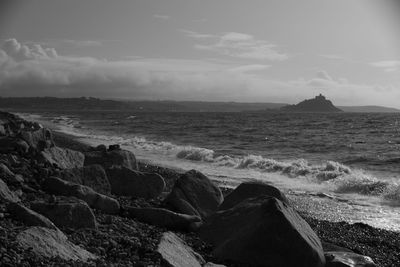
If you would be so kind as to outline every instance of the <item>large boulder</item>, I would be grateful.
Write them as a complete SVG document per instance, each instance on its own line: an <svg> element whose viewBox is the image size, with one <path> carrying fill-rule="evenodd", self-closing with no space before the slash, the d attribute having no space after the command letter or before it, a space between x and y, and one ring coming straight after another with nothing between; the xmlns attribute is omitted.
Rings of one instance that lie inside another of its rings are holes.
<svg viewBox="0 0 400 267"><path fill-rule="evenodd" d="M71 182L87 186L91 188L97 192L102 194L109 195L111 192L111 187L105 171L101 165L95 164L96 165L91 165L80 168L66 169L60 171L57 176L62 179Z"/></svg>
<svg viewBox="0 0 400 267"><path fill-rule="evenodd" d="M218 259L259 266L290 267L294 266L301 267L323 267L325 264L325 259L322 248L321 242L315 233L299 214L288 205L273 197L260 196L248 199L228 210L220 211L209 217L200 229L200 237L214 245L214 249L213 253Z"/></svg>
<svg viewBox="0 0 400 267"><path fill-rule="evenodd" d="M72 199L63 199L54 203L36 202L31 203L31 208L35 211L45 216L51 220L57 227L66 227L75 229L84 228L92 228L96 229L97 225L95 217L93 212L86 203L77 199L70 198Z"/></svg>
<svg viewBox="0 0 400 267"><path fill-rule="evenodd" d="M0 202L19 202L20 200L16 194L9 189L6 183L1 179L0 180Z"/></svg>
<svg viewBox="0 0 400 267"><path fill-rule="evenodd" d="M229 209L246 199L264 195L274 197L278 199L287 204L289 204L289 202L284 194L280 190L275 187L262 182L253 181L251 182L246 182L241 184L227 196L225 196L223 203L219 206L219 210L224 210Z"/></svg>
<svg viewBox="0 0 400 267"><path fill-rule="evenodd" d="M45 162L49 164L49 165L56 166L62 169L77 168L83 167L84 161L85 158L83 153L76 151L73 150L56 147L51 147L41 152L41 156L44 161Z"/></svg>
<svg viewBox="0 0 400 267"><path fill-rule="evenodd" d="M167 228L172 230L176 230L187 231L194 230L198 227L201 222L201 218L197 216L183 214L179 214L166 209L160 208L143 208L129 207L125 209L128 216L143 222L158 226Z"/></svg>
<svg viewBox="0 0 400 267"><path fill-rule="evenodd" d="M325 252L325 256L327 263L326 262L326 267L376 267L376 265L370 257L365 256L357 254L352 252L338 251L331 251L329 252Z"/></svg>
<svg viewBox="0 0 400 267"><path fill-rule="evenodd" d="M49 219L38 213L20 204L16 203L11 203L7 205L7 209L9 213L13 216L13 218L24 223L25 225L32 226L37 226L46 227L52 229L58 229Z"/></svg>
<svg viewBox="0 0 400 267"><path fill-rule="evenodd" d="M204 259L191 248L181 239L178 236L171 232L165 232L162 236L159 244L157 250L160 253L163 260L163 266L180 267L201 267L205 263Z"/></svg>
<svg viewBox="0 0 400 267"><path fill-rule="evenodd" d="M158 174L154 173L146 173L137 171L124 167L120 167L114 166L114 167L106 169L107 176L111 185L111 189L113 194L117 195L130 196L140 198L153 198L159 196L165 188L165 182L163 178Z"/></svg>
<svg viewBox="0 0 400 267"><path fill-rule="evenodd" d="M27 130L21 131L20 135L23 140L27 142L30 146L40 151L46 148L50 148L50 147L54 146L53 136L51 130L50 130L46 128L38 128L40 129L32 130Z"/></svg>
<svg viewBox="0 0 400 267"><path fill-rule="evenodd" d="M128 168L137 171L138 167L135 155L131 152L126 150L118 149L117 150L107 151L93 151L85 153L85 160L84 164L87 165L98 164L102 165L105 169L110 168L114 166L120 166Z"/></svg>
<svg viewBox="0 0 400 267"><path fill-rule="evenodd" d="M212 183L210 179L201 173L195 170L191 170L183 174L176 182L172 191L165 201L175 210L180 213L192 215L198 215L203 218L212 214L217 210L219 205L223 202L223 197L222 193L218 187Z"/></svg>
<svg viewBox="0 0 400 267"><path fill-rule="evenodd" d="M31 227L22 232L17 235L17 241L20 246L25 249L31 249L34 253L43 257L59 257L64 260L81 261L85 262L96 259L97 257L91 253L80 247L75 245L69 241L65 235L60 231L52 229L41 227Z"/></svg>
<svg viewBox="0 0 400 267"><path fill-rule="evenodd" d="M120 210L120 206L117 200L112 198L105 195L99 194L89 187L65 181L56 177L50 177L45 180L43 184L43 188L48 192L56 195L71 196L75 197L84 201L91 207L102 211L109 214L118 214Z"/></svg>

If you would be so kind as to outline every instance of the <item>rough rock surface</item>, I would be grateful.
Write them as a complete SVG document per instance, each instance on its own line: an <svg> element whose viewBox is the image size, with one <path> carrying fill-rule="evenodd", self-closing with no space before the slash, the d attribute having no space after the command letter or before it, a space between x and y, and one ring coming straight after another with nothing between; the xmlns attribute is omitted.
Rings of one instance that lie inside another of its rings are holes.
<svg viewBox="0 0 400 267"><path fill-rule="evenodd" d="M1 163L0 164L0 178L4 180L8 184L16 184L24 182L22 176L14 174L13 172L9 170L9 169L5 164Z"/></svg>
<svg viewBox="0 0 400 267"><path fill-rule="evenodd" d="M187 231L196 229L201 222L201 218L197 216L183 214L179 214L166 209L160 208L143 208L129 207L125 209L128 216L136 219L143 222L173 230Z"/></svg>
<svg viewBox="0 0 400 267"><path fill-rule="evenodd" d="M10 190L6 184L1 178L0 180L0 201L11 202L16 202L20 201L20 200L16 194Z"/></svg>
<svg viewBox="0 0 400 267"><path fill-rule="evenodd" d="M37 226L46 227L52 229L57 230L57 228L49 219L42 215L20 204L16 203L10 203L7 207L8 212L16 219L20 221L29 226Z"/></svg>
<svg viewBox="0 0 400 267"><path fill-rule="evenodd" d="M106 170L107 176L111 185L112 193L116 195L129 196L140 198L153 198L159 196L165 188L165 183L163 178L159 174L151 173L145 173L137 171L124 167L117 167L115 166Z"/></svg>
<svg viewBox="0 0 400 267"><path fill-rule="evenodd" d="M187 266L196 267L201 267L205 262L203 258L189 247L187 245L185 242L172 232L167 232L163 234L157 250L161 255L163 259L167 266L178 267L189 267Z"/></svg>
<svg viewBox="0 0 400 267"><path fill-rule="evenodd" d="M22 131L20 135L22 139L28 143L28 145L39 150L40 151L44 149L44 148L48 148L55 145L54 144L52 133L50 129L44 128L40 128L40 129L29 131L28 130Z"/></svg>
<svg viewBox="0 0 400 267"><path fill-rule="evenodd" d="M370 257L365 256L350 252L334 251L330 251L332 252L325 252L325 257L327 261L326 266L327 267L376 267L375 263L374 263Z"/></svg>
<svg viewBox="0 0 400 267"><path fill-rule="evenodd" d="M31 208L35 211L45 216L51 220L57 227L67 227L75 229L84 228L97 228L96 220L94 214L85 202L81 201L77 199L64 199L55 203L35 202L31 203Z"/></svg>
<svg viewBox="0 0 400 267"><path fill-rule="evenodd" d="M126 150L118 149L117 150L107 151L106 152L102 151L93 151L85 153L85 158L84 165L100 164L106 169L115 166L120 166L128 168L137 171L138 167L135 155L131 152Z"/></svg>
<svg viewBox="0 0 400 267"><path fill-rule="evenodd" d="M50 177L45 180L43 184L43 188L48 192L52 194L67 196L71 196L75 197L84 201L91 207L102 211L109 214L118 214L120 210L120 206L117 200L112 198L105 195L99 194L89 187L65 181L56 177Z"/></svg>
<svg viewBox="0 0 400 267"><path fill-rule="evenodd" d="M247 182L241 183L238 187L225 197L223 203L219 206L219 210L224 210L229 209L246 199L264 195L274 197L288 204L289 203L286 197L280 190L273 186L269 185L265 183L256 181L257 182Z"/></svg>
<svg viewBox="0 0 400 267"><path fill-rule="evenodd" d="M96 259L96 256L80 247L75 245L68 241L67 237L60 231L52 229L41 227L32 227L20 233L17 237L17 242L23 247L27 249L32 249L34 253L38 254L44 257L59 257L65 260L71 260L75 261L77 260L85 262L92 259Z"/></svg>
<svg viewBox="0 0 400 267"><path fill-rule="evenodd" d="M216 257L222 260L228 260L238 263L250 264L258 266L291 267L289 266L308 267L322 267L325 263L325 259L320 240L307 223L290 207L276 198L261 196L256 198L252 198L244 201L232 208L227 210L218 212L207 219L205 223L200 229L200 234L205 240L210 242L216 246L213 253Z"/></svg>
<svg viewBox="0 0 400 267"><path fill-rule="evenodd" d="M41 152L42 157L45 162L52 166L56 166L62 169L76 168L83 167L84 158L84 154L80 152L68 149L61 148L57 147L51 147Z"/></svg>
<svg viewBox="0 0 400 267"><path fill-rule="evenodd" d="M223 196L221 191L217 186L213 184L211 180L201 173L195 170L192 170L185 173L177 180L173 189L166 201L173 209L181 213L192 215L198 215L204 218L212 214L217 210L219 205L223 202Z"/></svg>
<svg viewBox="0 0 400 267"><path fill-rule="evenodd" d="M95 164L93 165L85 166L81 168L65 169L59 172L58 177L64 180L75 183L83 185L90 187L97 192L102 194L109 195L111 192L111 187L104 169L101 165Z"/></svg>

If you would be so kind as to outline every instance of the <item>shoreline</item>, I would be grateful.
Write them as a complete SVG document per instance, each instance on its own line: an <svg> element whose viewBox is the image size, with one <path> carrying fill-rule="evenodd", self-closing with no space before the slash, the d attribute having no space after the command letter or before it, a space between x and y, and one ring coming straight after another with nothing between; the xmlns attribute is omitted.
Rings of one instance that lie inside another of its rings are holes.
<svg viewBox="0 0 400 267"><path fill-rule="evenodd" d="M107 215L95 210L95 216L100 225L99 233L89 229L73 230L66 228L60 228L65 232L69 239L101 257L96 264L103 264L112 262L120 266L128 265L130 261L130 255L138 257L140 262L144 262L143 266L152 265L159 266L160 257L156 252L155 245L158 241L165 228L143 223L133 219L125 217L121 214L117 215ZM333 222L314 218L303 212L299 212L321 240L327 250L336 246L351 250L358 254L371 257L377 266L400 266L400 233L372 227L362 223ZM15 243L15 237L25 226L8 215L5 207L0 202L0 212L4 217L0 219L0 262L2 262L1 251L5 245L8 258L20 257L34 265L42 266L49 264L67 264L59 259L48 258L44 260L21 250ZM165 180L166 185L164 193L170 192L176 181L185 170L167 168L150 162L144 162L138 159L138 171L160 174ZM245 266L243 265L232 265L227 262L220 262L211 255L212 246L202 241L196 232L176 232L179 236L207 261L218 263L224 263L228 266ZM54 143L61 148L67 148L78 151L89 151L94 148L79 137L61 131L57 129L52 129ZM122 207L146 207L163 208L162 198L166 195L148 200L117 196L112 195L118 200ZM21 194L24 204L28 206L32 200L45 200L50 196L41 190L40 184L36 183L36 176L27 174L33 170L26 172L28 185L32 180L36 193L26 193L23 189ZM129 237L135 237L139 240L128 240L145 250L144 254L127 254L125 241ZM218 184L224 196L230 193L233 189ZM113 246L117 254L107 252L110 245L108 239L114 240ZM11 186L12 191L22 190L18 186ZM31 161L27 168L35 167L35 163ZM17 168L11 168L15 173L19 173ZM31 159L27 153L25 159ZM82 264L83 267L91 264ZM46 176L39 178L43 180Z"/></svg>
<svg viewBox="0 0 400 267"><path fill-rule="evenodd" d="M317 219L312 217L308 214L300 213L302 217L306 220L321 239L321 241L349 249L359 254L371 257L378 266L400 266L400 232L393 231L377 228L361 223L335 222ZM154 163L148 162L142 162L139 158L139 168L141 171L154 172L166 177L169 182L169 187L177 177L183 172L181 171L155 165ZM78 137L55 130L56 138L65 140L64 145L77 148L79 144L84 147L89 146ZM223 187L222 185L218 185L225 196L234 189Z"/></svg>

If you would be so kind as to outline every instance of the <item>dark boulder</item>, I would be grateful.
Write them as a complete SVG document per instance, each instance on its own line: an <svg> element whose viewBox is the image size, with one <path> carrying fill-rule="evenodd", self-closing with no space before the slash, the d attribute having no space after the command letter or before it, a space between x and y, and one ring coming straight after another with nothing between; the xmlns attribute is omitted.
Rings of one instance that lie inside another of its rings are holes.
<svg viewBox="0 0 400 267"><path fill-rule="evenodd" d="M106 170L107 176L111 185L111 189L113 194L117 195L130 196L140 198L153 198L157 197L161 194L165 187L165 183L163 178L159 175L154 173L145 173L137 171L124 167L113 167Z"/></svg>
<svg viewBox="0 0 400 267"><path fill-rule="evenodd" d="M1 163L0 164L0 178L4 180L8 184L20 184L24 182L24 180L21 175L17 175L12 172L5 164Z"/></svg>
<svg viewBox="0 0 400 267"><path fill-rule="evenodd" d="M43 184L43 188L48 192L56 195L71 196L75 197L84 201L91 207L102 211L109 214L118 214L120 210L120 206L117 200L112 198L105 195L99 194L89 187L65 181L61 179L54 177L50 177L45 180Z"/></svg>
<svg viewBox="0 0 400 267"><path fill-rule="evenodd" d="M137 171L138 167L135 155L131 151L124 150L118 149L120 150L105 151L107 152L101 151L93 151L85 153L85 160L84 164L85 166L94 164L98 164L102 165L105 169L110 168L114 166L122 166Z"/></svg>
<svg viewBox="0 0 400 267"><path fill-rule="evenodd" d="M238 263L248 264L258 266L290 267L294 266L301 267L322 267L326 264L320 240L307 223L302 219L298 213L286 204L277 199L272 197L260 196L261 197L251 198L244 201L230 209L218 212L208 218L200 229L200 236L215 246L213 253L216 257L222 260L228 260Z"/></svg>
<svg viewBox="0 0 400 267"><path fill-rule="evenodd" d="M28 152L29 148L29 145L23 140L16 138L6 136L4 137L0 137L0 153L7 153L16 152L24 154Z"/></svg>
<svg viewBox="0 0 400 267"><path fill-rule="evenodd" d="M97 228L96 220L93 212L85 202L79 200L74 198L64 199L58 201L53 202L55 203L35 202L31 203L31 208L35 211L45 216L51 220L57 227L67 227L75 229L84 228Z"/></svg>
<svg viewBox="0 0 400 267"><path fill-rule="evenodd" d="M136 219L139 221L162 227L173 230L188 231L197 229L201 222L201 218L197 216L183 214L179 214L166 209L158 208L145 208L127 207L125 209L128 217Z"/></svg>
<svg viewBox="0 0 400 267"><path fill-rule="evenodd" d="M71 182L87 186L91 188L97 192L102 194L109 195L111 192L111 187L105 171L101 165L96 164L94 165L85 166L80 168L66 169L59 171L57 176L62 179Z"/></svg>
<svg viewBox="0 0 400 267"><path fill-rule="evenodd" d="M45 128L39 128L39 129L31 131L21 131L20 135L23 140L28 143L28 145L32 147L41 151L46 148L50 148L50 147L54 146L53 136L51 131L49 129Z"/></svg>
<svg viewBox="0 0 400 267"><path fill-rule="evenodd" d="M20 200L18 196L8 188L7 184L1 179L0 180L0 203L3 202L19 202Z"/></svg>
<svg viewBox="0 0 400 267"><path fill-rule="evenodd" d="M214 213L223 200L223 196L222 193L218 187L212 183L210 179L201 173L195 170L191 170L183 174L176 182L172 190L165 202L178 212L191 215L198 215L204 218Z"/></svg>
<svg viewBox="0 0 400 267"><path fill-rule="evenodd" d="M230 194L226 196L222 204L220 205L219 210L224 210L229 209L246 199L264 195L265 196L269 196L274 197L278 199L287 204L289 204L289 202L284 194L280 190L275 187L261 182L256 181L252 182L246 182L241 184L234 190Z"/></svg>

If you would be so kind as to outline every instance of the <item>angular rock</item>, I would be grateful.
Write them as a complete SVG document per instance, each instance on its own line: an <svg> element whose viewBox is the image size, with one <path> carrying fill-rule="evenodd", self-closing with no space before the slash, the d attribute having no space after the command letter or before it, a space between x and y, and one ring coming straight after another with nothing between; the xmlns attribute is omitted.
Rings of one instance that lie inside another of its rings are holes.
<svg viewBox="0 0 400 267"><path fill-rule="evenodd" d="M101 165L96 164L94 165L85 166L81 168L65 169L59 172L59 178L71 182L87 186L91 188L97 192L102 194L109 195L111 192L111 187L105 171Z"/></svg>
<svg viewBox="0 0 400 267"><path fill-rule="evenodd" d="M211 180L201 173L195 170L192 170L185 173L177 180L171 193L165 201L178 212L193 215L199 215L204 218L212 214L217 210L219 205L223 202L223 195L219 188L213 184Z"/></svg>
<svg viewBox="0 0 400 267"><path fill-rule="evenodd" d="M157 250L161 255L164 262L166 266L179 267L201 267L205 262L203 258L198 254L191 249L185 242L172 232L165 232L162 237L158 246Z"/></svg>
<svg viewBox="0 0 400 267"><path fill-rule="evenodd" d="M0 180L0 201L3 202L19 202L20 200L16 194L9 189L6 183L1 179Z"/></svg>
<svg viewBox="0 0 400 267"><path fill-rule="evenodd" d="M120 166L128 168L134 170L138 170L138 167L135 155L131 152L126 150L114 150L110 151L93 151L85 153L85 160L84 164L85 166L94 164L98 164L102 165L105 169L110 168L114 166Z"/></svg>
<svg viewBox="0 0 400 267"><path fill-rule="evenodd" d="M48 192L56 195L71 196L75 197L84 201L91 207L102 211L109 214L118 214L120 210L120 206L117 200L112 198L105 195L99 194L89 187L65 181L61 179L54 177L50 177L45 180L43 184L43 188Z"/></svg>
<svg viewBox="0 0 400 267"><path fill-rule="evenodd" d="M365 256L361 255L351 252L336 251L332 251L330 252L325 252L325 256L327 263L326 262L326 267L376 267L376 265L370 257Z"/></svg>
<svg viewBox="0 0 400 267"><path fill-rule="evenodd" d="M208 218L200 229L200 236L215 246L213 253L216 257L222 260L230 260L236 263L241 263L259 266L290 267L292 266L303 267L322 267L326 264L320 240L307 223L302 219L298 213L286 204L273 197L259 196L259 197L247 199L230 209L218 212Z"/></svg>
<svg viewBox="0 0 400 267"><path fill-rule="evenodd" d="M228 195L224 199L223 203L219 206L219 210L224 210L229 209L246 199L264 195L274 197L278 199L287 204L289 203L285 195L278 189L268 184L256 181L255 182L251 181L253 182L248 182L242 183L234 190Z"/></svg>
<svg viewBox="0 0 400 267"><path fill-rule="evenodd" d="M53 166L55 165L56 166L62 169L76 168L83 167L84 160L85 158L83 154L83 153L76 151L73 150L56 147L51 147L41 152L41 155L44 161Z"/></svg>
<svg viewBox="0 0 400 267"><path fill-rule="evenodd" d="M210 263L212 262L208 262L204 265L202 266L205 267L227 267L225 265Z"/></svg>
<svg viewBox="0 0 400 267"><path fill-rule="evenodd" d="M23 182L24 182L22 176L14 174L13 172L9 170L9 169L5 164L1 163L0 164L0 178L7 182L7 184L19 184Z"/></svg>
<svg viewBox="0 0 400 267"><path fill-rule="evenodd" d="M69 241L65 235L60 231L52 229L41 227L31 227L17 235L17 243L25 249L31 249L34 253L44 257L59 257L65 260L81 261L85 262L96 259L97 257L91 253L80 247L75 245Z"/></svg>
<svg viewBox="0 0 400 267"><path fill-rule="evenodd" d="M7 205L7 209L9 213L13 216L13 218L24 223L25 225L32 226L38 226L45 227L56 230L58 229L49 219L38 213L20 204L16 203L11 203Z"/></svg>
<svg viewBox="0 0 400 267"><path fill-rule="evenodd" d="M140 198L153 198L159 196L165 188L165 182L163 178L159 175L155 173L145 173L137 171L124 167L115 167L117 166L107 169L106 170L107 176L111 185L111 189L113 194L117 195L130 196Z"/></svg>
<svg viewBox="0 0 400 267"><path fill-rule="evenodd" d="M179 214L166 209L158 208L144 208L128 207L126 209L128 217L134 218L140 221L154 225L167 228L173 230L189 231L197 228L201 221L201 218L197 216L183 214Z"/></svg>
<svg viewBox="0 0 400 267"><path fill-rule="evenodd" d="M77 199L71 199L64 199L58 202L52 203L39 202L35 202L31 203L31 208L35 211L45 216L51 220L57 227L67 227L75 229L84 228L97 228L96 220L94 215L92 211L86 203Z"/></svg>

